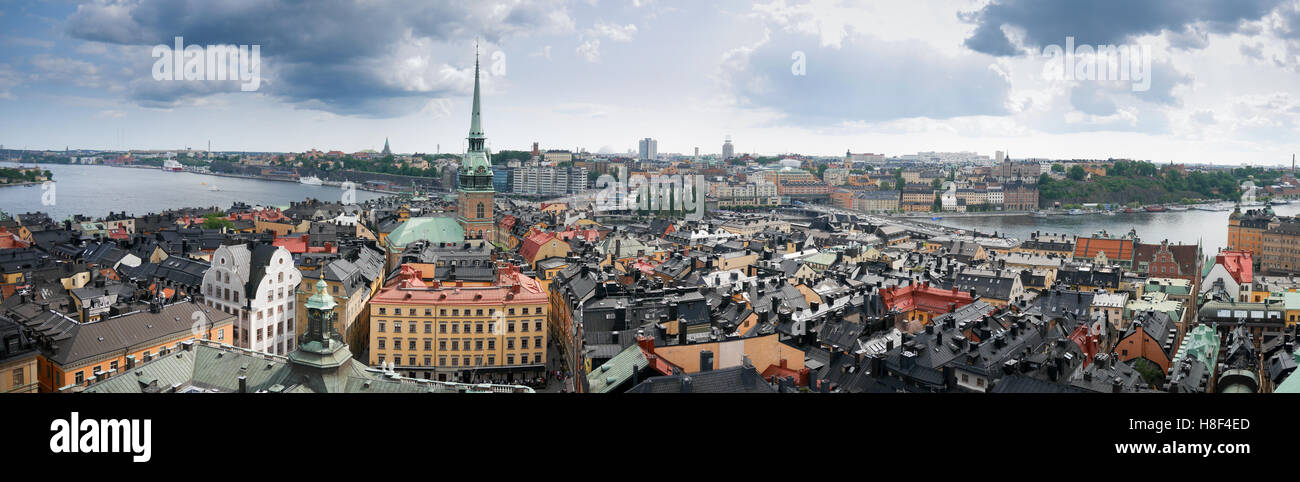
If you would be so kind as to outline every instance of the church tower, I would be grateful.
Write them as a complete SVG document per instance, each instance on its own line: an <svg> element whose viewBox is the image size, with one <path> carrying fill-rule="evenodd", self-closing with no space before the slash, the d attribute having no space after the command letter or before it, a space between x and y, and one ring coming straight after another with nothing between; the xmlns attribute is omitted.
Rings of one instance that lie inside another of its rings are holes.
<svg viewBox="0 0 1300 482"><path fill-rule="evenodd" d="M457 193L458 197L457 220L463 229L465 240L493 240L494 216L493 210L494 198L493 173L490 160L490 154L484 145L486 139L481 126L481 120L478 54L476 48L475 77L470 131L467 138L468 148L459 171Z"/></svg>

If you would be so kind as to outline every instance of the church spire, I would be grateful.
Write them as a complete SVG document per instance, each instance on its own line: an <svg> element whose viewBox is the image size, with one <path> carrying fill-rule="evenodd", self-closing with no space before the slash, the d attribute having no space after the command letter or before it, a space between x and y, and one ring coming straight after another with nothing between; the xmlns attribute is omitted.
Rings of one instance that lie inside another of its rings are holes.
<svg viewBox="0 0 1300 482"><path fill-rule="evenodd" d="M478 45L476 41L475 50L475 70L473 99L470 130L468 138L469 142L469 150L476 151L482 150L485 138L482 130L481 123L480 91L479 70L479 60Z"/></svg>

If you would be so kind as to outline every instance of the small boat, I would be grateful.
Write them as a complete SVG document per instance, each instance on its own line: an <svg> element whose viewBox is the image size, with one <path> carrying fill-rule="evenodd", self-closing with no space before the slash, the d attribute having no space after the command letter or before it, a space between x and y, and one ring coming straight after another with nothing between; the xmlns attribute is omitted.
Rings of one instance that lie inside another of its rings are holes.
<svg viewBox="0 0 1300 482"><path fill-rule="evenodd" d="M1147 212L1164 212L1167 210L1164 206L1158 205L1151 205L1144 208Z"/></svg>
<svg viewBox="0 0 1300 482"><path fill-rule="evenodd" d="M1069 210L1068 214L1073 216L1082 215L1083 211L1079 209L1072 209L1070 210Z"/></svg>
<svg viewBox="0 0 1300 482"><path fill-rule="evenodd" d="M1123 212L1128 214L1137 213L1140 211L1134 208L1125 208Z"/></svg>
<svg viewBox="0 0 1300 482"><path fill-rule="evenodd" d="M1103 211L1102 214L1106 216L1114 216L1118 214L1114 211Z"/></svg>
<svg viewBox="0 0 1300 482"><path fill-rule="evenodd" d="M220 187L216 185L211 185L213 186L209 186L209 191L215 192L222 191Z"/></svg>
<svg viewBox="0 0 1300 482"><path fill-rule="evenodd" d="M1032 215L1036 218L1047 218L1048 214L1044 211L1037 211Z"/></svg>
<svg viewBox="0 0 1300 482"><path fill-rule="evenodd" d="M1188 211L1189 208L1188 208L1184 206L1170 206L1166 208L1166 209L1171 212L1179 212Z"/></svg>
<svg viewBox="0 0 1300 482"><path fill-rule="evenodd" d="M322 185L324 181L314 176L304 178L300 178L299 181L300 183L308 185Z"/></svg>
<svg viewBox="0 0 1300 482"><path fill-rule="evenodd" d="M938 221L944 219L941 217L932 217L931 220L934 221Z"/></svg>

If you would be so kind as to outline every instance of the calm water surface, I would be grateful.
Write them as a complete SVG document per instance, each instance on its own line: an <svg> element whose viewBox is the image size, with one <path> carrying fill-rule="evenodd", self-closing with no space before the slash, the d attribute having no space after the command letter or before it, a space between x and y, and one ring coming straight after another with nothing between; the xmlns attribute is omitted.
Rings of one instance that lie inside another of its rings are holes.
<svg viewBox="0 0 1300 482"><path fill-rule="evenodd" d="M1199 240L1202 244L1204 252L1209 255L1227 246L1227 224L1231 211L1216 212L1193 210L1179 212L1118 214L1114 216L1092 215L1069 216L1065 215L1037 218L1028 215L1019 216L946 217L936 223L953 227L989 233L995 232L1024 240L1036 231L1052 233L1066 233L1078 235L1092 235L1103 230L1116 235L1121 235L1135 229L1142 242L1155 243L1167 239L1172 243L1194 244ZM1289 216L1300 214L1300 203L1272 207L1277 214Z"/></svg>
<svg viewBox="0 0 1300 482"><path fill-rule="evenodd" d="M330 201L340 201L343 191L340 187L306 185L301 183L235 178L184 172L165 172L160 169L123 168L97 165L68 165L48 164L39 167L52 172L55 181L53 205L44 205L42 185L0 187L0 210L13 214L37 211L45 212L58 222L74 214L102 217L113 211L137 215L184 207L216 207L227 210L236 200L253 205L286 206L292 201L301 201L309 197ZM354 196L357 202L382 197L379 193L357 190ZM0 163L0 167L16 167L14 163Z"/></svg>

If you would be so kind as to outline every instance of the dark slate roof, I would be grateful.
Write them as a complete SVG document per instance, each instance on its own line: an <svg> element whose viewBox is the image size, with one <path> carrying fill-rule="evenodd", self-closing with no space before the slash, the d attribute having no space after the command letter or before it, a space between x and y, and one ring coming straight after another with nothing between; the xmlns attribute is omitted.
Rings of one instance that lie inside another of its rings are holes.
<svg viewBox="0 0 1300 482"><path fill-rule="evenodd" d="M774 389L753 366L740 365L732 367L688 374L652 377L631 388L629 393L777 393Z"/></svg>
<svg viewBox="0 0 1300 482"><path fill-rule="evenodd" d="M1081 388L1066 384L1052 382L1018 374L1014 374L1003 377L997 381L991 389L991 393L1083 393L1088 392Z"/></svg>

